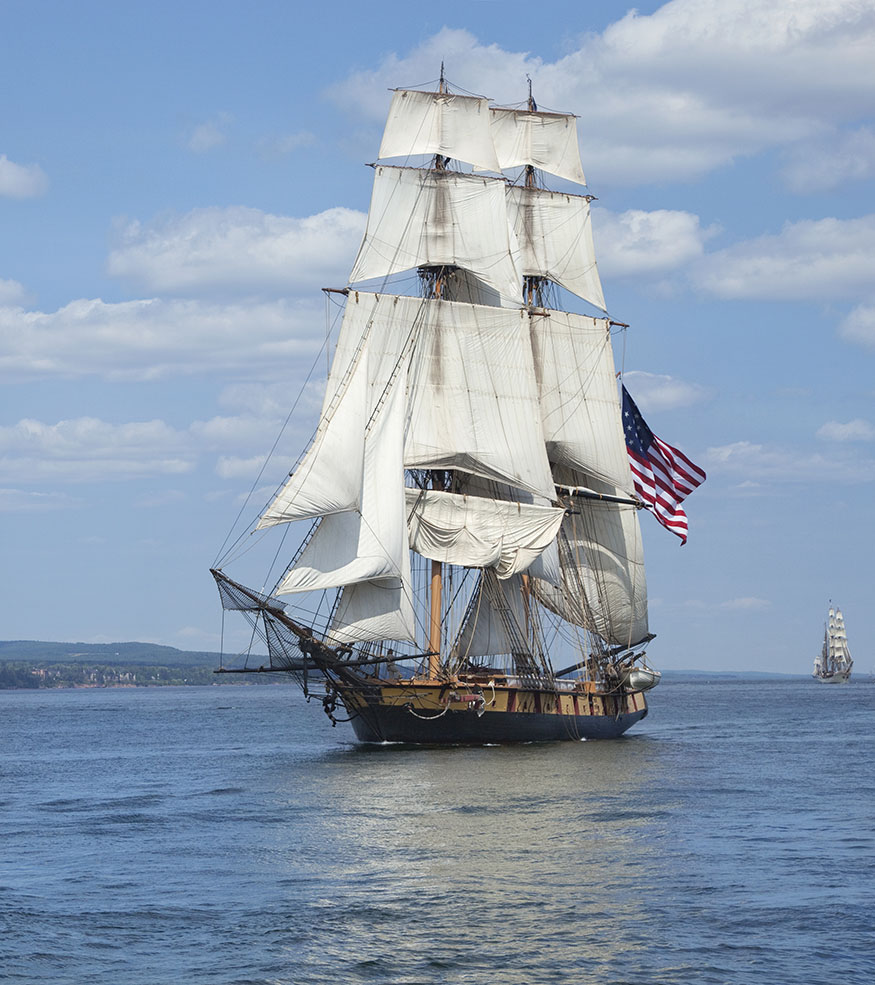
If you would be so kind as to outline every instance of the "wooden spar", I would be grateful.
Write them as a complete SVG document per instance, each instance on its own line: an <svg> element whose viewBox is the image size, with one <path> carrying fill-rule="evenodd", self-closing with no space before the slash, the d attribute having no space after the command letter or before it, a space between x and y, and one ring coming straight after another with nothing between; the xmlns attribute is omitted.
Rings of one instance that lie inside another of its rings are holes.
<svg viewBox="0 0 875 985"><path fill-rule="evenodd" d="M640 510L644 505L641 500L632 498L599 493L586 487L568 486L562 486L556 485L557 492L582 498L633 506Z"/></svg>
<svg viewBox="0 0 875 985"><path fill-rule="evenodd" d="M528 646L531 634L530 617L531 593L530 575L526 572L521 573L521 590L524 602L525 625L526 641Z"/></svg>
<svg viewBox="0 0 875 985"><path fill-rule="evenodd" d="M440 667L441 620L442 584L442 567L440 561L432 560L431 565L431 581L429 649L428 679L437 679Z"/></svg>

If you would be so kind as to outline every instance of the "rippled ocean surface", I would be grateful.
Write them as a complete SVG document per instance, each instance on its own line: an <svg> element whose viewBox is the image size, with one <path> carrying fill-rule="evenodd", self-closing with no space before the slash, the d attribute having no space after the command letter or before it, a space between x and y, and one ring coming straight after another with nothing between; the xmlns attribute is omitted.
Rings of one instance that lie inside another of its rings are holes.
<svg viewBox="0 0 875 985"><path fill-rule="evenodd" d="M432 749L356 746L349 726L332 729L316 702L308 706L293 685L0 693L0 979L12 982L102 985L348 983L480 983L484 985L737 983L869 985L874 979L875 684L859 679L844 687L826 687L809 680L675 678L652 692L650 716L622 740L511 747Z"/></svg>

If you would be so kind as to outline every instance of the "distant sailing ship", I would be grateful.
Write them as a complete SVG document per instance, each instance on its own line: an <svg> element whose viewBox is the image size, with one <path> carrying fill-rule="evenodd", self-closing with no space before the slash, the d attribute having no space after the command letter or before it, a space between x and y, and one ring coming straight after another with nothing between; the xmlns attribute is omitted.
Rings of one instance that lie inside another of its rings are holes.
<svg viewBox="0 0 875 985"><path fill-rule="evenodd" d="M829 609L828 621L825 626L822 653L815 658L813 674L814 678L823 683L847 683L850 678L853 664L849 649L843 616L841 610L831 605Z"/></svg>
<svg viewBox="0 0 875 985"><path fill-rule="evenodd" d="M291 672L308 696L319 696L332 723L349 719L359 740L446 744L617 737L648 714L644 692L660 680L644 659L650 631L638 510L644 505L684 540L687 522L679 501L706 477L703 472L649 431L626 393L621 410L610 335L622 324L561 309L564 290L605 312L590 226L590 195L546 189L545 173L584 186L575 115L540 111L532 99L518 108L493 108L485 98L450 92L442 74L437 90L395 89L377 163L367 228L346 289L344 314L317 430L303 457L256 522L256 530L306 519L311 524L298 550L270 593L252 590L213 566L224 609L243 612L268 650L270 664L260 670ZM298 599L293 611L277 595Z"/></svg>

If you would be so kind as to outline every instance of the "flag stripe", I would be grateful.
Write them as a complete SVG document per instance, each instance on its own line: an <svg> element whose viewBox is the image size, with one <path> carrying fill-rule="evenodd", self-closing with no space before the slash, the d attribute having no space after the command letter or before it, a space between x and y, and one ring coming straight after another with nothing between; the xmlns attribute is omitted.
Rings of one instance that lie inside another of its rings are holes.
<svg viewBox="0 0 875 985"><path fill-rule="evenodd" d="M635 490L648 510L652 512L661 524L681 538L682 543L686 543L688 528L687 516L679 504L706 479L706 474L679 450L663 441L651 432L625 388L623 386L623 423L629 460Z"/></svg>

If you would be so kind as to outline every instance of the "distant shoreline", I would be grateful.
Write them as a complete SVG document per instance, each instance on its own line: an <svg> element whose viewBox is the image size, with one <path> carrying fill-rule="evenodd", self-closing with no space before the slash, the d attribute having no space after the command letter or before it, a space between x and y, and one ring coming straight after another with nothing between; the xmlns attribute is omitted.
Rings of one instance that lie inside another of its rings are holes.
<svg viewBox="0 0 875 985"><path fill-rule="evenodd" d="M214 671L223 664L240 664L244 657L207 651L185 651L161 644L138 642L125 642L96 644L20 640L16 641L0 641L0 690L66 689L167 686L213 686L278 683L274 675L252 672L252 676L215 675ZM761 671L709 670L663 670L663 682L668 684L683 678L707 678L715 681L749 679L769 680L808 678L808 672L793 674ZM269 666L269 657L253 653L248 660Z"/></svg>

